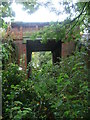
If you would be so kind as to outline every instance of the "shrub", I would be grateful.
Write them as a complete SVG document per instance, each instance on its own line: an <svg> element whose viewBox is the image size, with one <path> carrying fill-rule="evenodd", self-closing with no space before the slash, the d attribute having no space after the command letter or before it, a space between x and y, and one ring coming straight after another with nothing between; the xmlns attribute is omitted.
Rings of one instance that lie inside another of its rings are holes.
<svg viewBox="0 0 90 120"><path fill-rule="evenodd" d="M87 69L85 59L86 53L83 49L81 52L77 52L73 55L67 58L61 60L60 65L43 64L42 68L35 70L33 69L31 77L27 80L25 80L25 75L23 71L19 71L17 65L12 64L4 71L3 76L3 111L4 119L21 120L49 120L72 119L77 119L75 118L82 119L80 118L87 119L88 107L88 94Z"/></svg>
<svg viewBox="0 0 90 120"><path fill-rule="evenodd" d="M3 42L2 47L2 64L3 62L2 67L3 70L6 69L8 64L11 63L15 63L17 60L17 58L15 50L15 46L11 40L7 41L9 40L7 40Z"/></svg>
<svg viewBox="0 0 90 120"><path fill-rule="evenodd" d="M52 65L46 65L44 64L42 69L40 71L36 72L34 70L32 77L33 78L32 80L33 88L37 94L37 95L39 98L39 102L37 101L39 108L38 106L37 114L39 117L38 119L43 119L39 116L43 115L42 114L43 111L45 115L45 118L50 119L55 119L57 120L62 118L63 119L72 119L79 118L79 119L83 118L87 119L88 109L88 84L87 77L88 79L87 73L87 69L85 59L86 52L83 49L81 52L77 52L73 55L65 59L61 60L61 61L60 65L50 66ZM50 118L51 117L53 118Z"/></svg>

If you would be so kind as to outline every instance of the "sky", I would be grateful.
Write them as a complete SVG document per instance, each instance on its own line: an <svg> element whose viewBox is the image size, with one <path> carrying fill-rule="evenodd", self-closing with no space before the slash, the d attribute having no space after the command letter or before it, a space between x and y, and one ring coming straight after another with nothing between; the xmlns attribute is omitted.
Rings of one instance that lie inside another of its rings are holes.
<svg viewBox="0 0 90 120"><path fill-rule="evenodd" d="M15 10L15 16L16 14L15 19L15 21L31 22L47 22L48 21L49 22L53 20L54 21L55 21L59 18L53 13L49 13L51 12L47 11L49 10L43 7L39 7L41 8L34 13L35 14L28 15L28 13L27 13L23 10L22 9L22 5L18 5L20 4L16 5L14 2L12 5L13 6L13 10Z"/></svg>
<svg viewBox="0 0 90 120"><path fill-rule="evenodd" d="M25 22L51 22L60 21L64 21L65 19L68 15L64 14L62 14L58 16L53 12L50 12L48 8L42 7L40 7L37 11L30 15L21 8L24 7L20 4L17 4L14 2L13 1L12 8L15 13L15 16L14 21L18 21L22 22L20 21ZM63 6L60 7L58 4L58 1L62 2L59 0L52 0L52 1L54 5L57 9L58 10L62 11L63 10ZM6 19L7 22L11 21L10 20L10 18ZM42 2L43 0L38 0ZM46 0L44 0L45 3Z"/></svg>

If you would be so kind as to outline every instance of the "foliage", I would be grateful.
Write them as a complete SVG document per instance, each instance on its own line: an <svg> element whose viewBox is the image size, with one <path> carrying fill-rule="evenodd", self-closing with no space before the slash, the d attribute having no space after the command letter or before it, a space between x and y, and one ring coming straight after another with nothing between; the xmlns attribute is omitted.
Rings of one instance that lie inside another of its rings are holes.
<svg viewBox="0 0 90 120"><path fill-rule="evenodd" d="M16 59L14 59L16 53L15 52L15 47L12 41L12 38L10 34L10 30L9 32L8 30L9 27L7 26L10 26L8 22L8 25L5 21L5 18L9 18L8 17L12 20L13 15L14 17L14 12L12 11L11 4L12 2L11 1L5 2L1 1L3 2L0 2L0 40L2 43L2 69L5 69L8 63L13 62L15 62Z"/></svg>
<svg viewBox="0 0 90 120"><path fill-rule="evenodd" d="M21 92L22 92L23 87L22 83L21 85L22 81L24 82L25 78L25 73L22 71L20 71L18 65L12 63L7 66L7 69L4 70L2 75L3 81L3 97L2 95L3 99L3 111L4 119L13 119L18 120L16 119L20 120L22 116L23 116L29 112L27 111L31 111L30 110L29 108L24 108L24 109L23 113L20 108L22 106L22 102L18 101L19 100L18 98Z"/></svg>
<svg viewBox="0 0 90 120"><path fill-rule="evenodd" d="M4 42L4 43L2 47L3 53L3 65L4 67L2 76L3 80L2 88L3 106L3 119L6 120L39 120L50 120L71 119L88 119L88 91L89 93L88 86L88 77L87 72L88 72L85 59L87 55L86 51L83 49L80 51L77 50L74 55L64 59L61 59L61 62L55 65L51 65L50 62L48 64L47 60L43 61L43 58L40 62L40 68L34 68L31 76L28 80L24 72L19 70L19 66L13 63L11 63L14 59L12 60L14 52L10 36L9 37L9 41ZM49 38L59 40L60 40L61 37L63 42L66 38L68 40L67 41L80 38L79 31L84 29L83 28L82 24L84 24L87 28L87 20L88 16L87 14L89 10L89 4L87 3L81 3L83 4L77 3L77 7L73 6L77 11L78 15L72 20L70 17L65 21L62 23L51 23L50 27L45 27L43 31L42 30L35 34L34 37L42 37L42 42L46 43L48 39ZM72 7L70 8L69 4L65 3L64 2L66 11L71 15L70 11ZM8 7L7 3L3 4L3 8L7 6ZM22 3L29 8L30 4L26 4ZM3 24L3 25L5 29L7 28L6 24ZM8 11L3 11L8 13L7 15L9 16ZM33 4L30 6L33 7ZM38 8L38 6L35 7ZM0 8L2 7L1 5ZM0 16L1 18L1 13ZM43 64L41 63L44 62ZM42 64L42 69L41 67Z"/></svg>
<svg viewBox="0 0 90 120"><path fill-rule="evenodd" d="M5 2L1 1L3 2L0 2L0 28L5 28L4 24L5 26L5 18L9 18L8 17L12 20L13 20L13 16L15 16L14 10L13 12L11 7L12 6L10 6L12 2L8 1L8 2L3 1Z"/></svg>
<svg viewBox="0 0 90 120"><path fill-rule="evenodd" d="M60 65L43 64L42 68L38 70L35 69L32 73L31 78L27 80L25 80L25 76L23 72L18 70L19 66L12 64L8 66L7 71L6 69L3 73L3 113L4 119L9 119L18 120L22 119L25 120L29 119L34 120L47 120L72 119L80 118L89 119L87 118L88 108L88 93L87 70L85 61L85 57L88 55L86 53L83 49L81 52L77 52L73 55L69 57L62 60L61 59Z"/></svg>
<svg viewBox="0 0 90 120"><path fill-rule="evenodd" d="M31 14L36 11L39 7L39 2L38 4L37 0L31 0L27 2L23 2L22 5L23 3L23 9L27 11L27 13Z"/></svg>
<svg viewBox="0 0 90 120"><path fill-rule="evenodd" d="M81 30L82 32L86 29L87 31L88 27L88 19L89 15L88 17L89 9L89 2L77 3L74 4L69 2L62 2L64 3L60 3L58 4L63 4L63 5L65 12L67 12L69 15L69 17L64 21L60 23L59 21L55 23L50 23L50 25L49 26L45 26L44 29L42 29L31 36L31 39L36 39L37 37L41 38L40 37L42 38L42 42L45 43L49 40L51 40L55 39L56 41L61 40L65 42L72 40L77 40L81 38L80 33ZM78 13L75 15L72 13L74 12ZM59 10L58 12L60 12Z"/></svg>
<svg viewBox="0 0 90 120"><path fill-rule="evenodd" d="M51 52L35 52L37 53L33 52L32 55L32 63L31 63L33 67L37 69L38 67L41 68L43 64L48 64L46 63L51 64L52 62L52 58L51 60L52 57Z"/></svg>
<svg viewBox="0 0 90 120"><path fill-rule="evenodd" d="M2 69L5 69L7 66L7 64L14 62L18 61L17 60L17 58L15 50L15 46L11 40L9 37L10 40L6 39L7 40L3 42L2 45L2 66L3 64Z"/></svg>
<svg viewBox="0 0 90 120"><path fill-rule="evenodd" d="M39 31L35 33L33 33L33 36L32 34L31 39L33 39L33 40L37 38L37 37L40 38L41 38L41 42L44 43L45 43L49 40L54 40L59 41L60 40L64 42L67 42L75 39L76 38L80 38L81 37L79 33L80 33L80 29L77 28L80 28L76 26L73 30L70 31L69 27L70 28L73 26L69 24L65 26L63 24L65 23L61 23L57 22L59 23L51 23L50 26L46 26L42 29ZM68 30L69 28L69 32Z"/></svg>
<svg viewBox="0 0 90 120"><path fill-rule="evenodd" d="M61 62L61 67L57 66L44 65L42 69L39 73L32 73L34 74L33 76L35 81L36 82L32 81L34 84L33 88L35 89L37 93L41 98L40 102L42 103L42 108L40 109L44 109L43 107L45 104L46 109L46 113L50 114L49 113L49 112L54 114L55 119L59 119L62 118L62 119L66 118L70 119L81 118L86 118L88 110L88 100L87 102L88 97L88 93L87 70L83 56L83 52L79 53L78 51L75 55L65 59L65 60ZM84 115L86 116L83 116Z"/></svg>

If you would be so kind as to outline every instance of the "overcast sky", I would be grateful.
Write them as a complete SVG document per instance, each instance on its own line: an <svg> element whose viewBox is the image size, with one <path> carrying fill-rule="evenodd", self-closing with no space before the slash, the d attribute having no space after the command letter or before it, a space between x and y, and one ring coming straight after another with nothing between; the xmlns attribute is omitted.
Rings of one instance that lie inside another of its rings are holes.
<svg viewBox="0 0 90 120"><path fill-rule="evenodd" d="M39 8L35 13L30 15L27 13L22 9L22 5L14 3L13 2L12 7L15 12L15 21L31 22L46 22L57 21L59 18L60 21L65 19L65 16L67 15L61 15L60 17L56 16L56 14L52 12L49 11L48 8L42 7Z"/></svg>
<svg viewBox="0 0 90 120"><path fill-rule="evenodd" d="M30 22L48 22L55 21L53 22L58 21L62 21L68 16L66 14L62 14L58 16L53 12L50 12L48 8L42 7L41 7L34 13L30 15L27 13L22 9L22 5L20 4L16 4L15 1L12 5L12 8L15 13L15 19L14 17L15 21ZM52 0L52 1L54 5L57 9L58 10L62 11L63 10L63 6L59 6L58 1L62 2L60 1L62 0ZM9 20L10 22L10 18L9 18L5 20L8 22ZM38 0L42 2L43 0ZM44 3L46 1L48 0L44 0ZM72 0L75 1L77 0Z"/></svg>

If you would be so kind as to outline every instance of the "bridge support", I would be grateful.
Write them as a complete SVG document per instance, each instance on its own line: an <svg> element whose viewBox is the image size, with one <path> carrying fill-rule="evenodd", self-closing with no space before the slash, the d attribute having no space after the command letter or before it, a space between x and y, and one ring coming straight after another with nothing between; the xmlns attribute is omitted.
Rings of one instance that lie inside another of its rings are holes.
<svg viewBox="0 0 90 120"><path fill-rule="evenodd" d="M27 60L28 72L28 79L30 76L31 72L31 68L28 64L29 64L30 61L31 63L32 52L48 51L50 51L52 52L52 58L53 64L59 62L60 61L61 53L61 49L62 45L61 41L56 42L55 40L51 40L49 41L45 44L41 43L41 40L37 40L33 41L31 40L27 40L26 44Z"/></svg>

